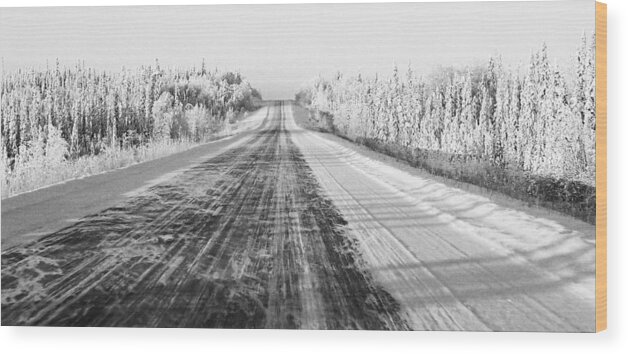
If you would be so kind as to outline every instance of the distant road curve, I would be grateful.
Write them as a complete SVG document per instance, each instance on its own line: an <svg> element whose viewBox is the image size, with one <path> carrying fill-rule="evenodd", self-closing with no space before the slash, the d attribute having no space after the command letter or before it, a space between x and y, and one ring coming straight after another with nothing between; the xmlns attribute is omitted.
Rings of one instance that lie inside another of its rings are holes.
<svg viewBox="0 0 628 354"><path fill-rule="evenodd" d="M594 331L594 246L587 231L575 219L569 226L495 204L490 200L411 173L361 153L353 145L301 128L295 123L292 106L285 102L269 106L268 117L258 130L170 157L38 191L2 201L2 325L198 327L424 330Z"/></svg>

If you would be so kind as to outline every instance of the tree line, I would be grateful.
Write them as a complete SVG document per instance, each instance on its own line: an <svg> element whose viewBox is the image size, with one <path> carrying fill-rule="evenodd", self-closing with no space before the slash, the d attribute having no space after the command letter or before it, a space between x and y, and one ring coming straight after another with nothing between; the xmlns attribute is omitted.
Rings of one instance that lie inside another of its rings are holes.
<svg viewBox="0 0 628 354"><path fill-rule="evenodd" d="M3 196L9 183L18 184L37 170L50 174L61 168L75 168L69 162L109 154L110 159L122 158L115 151L135 151L139 148L161 146L165 148L179 142L200 142L210 138L243 113L257 107L262 99L260 93L238 72L220 73L216 70L207 70L204 61L200 68L181 69L175 68L162 68L156 60L154 65L144 66L132 70L124 69L118 72L99 71L81 64L63 68L57 62L54 68L21 70L3 74L0 87L1 133L2 138L1 149L3 169ZM30 184L41 184L44 177L25 185L19 189L28 189Z"/></svg>
<svg viewBox="0 0 628 354"><path fill-rule="evenodd" d="M208 71L204 65L199 69L162 69L157 61L154 66L146 66L133 70L123 70L117 73L104 72L78 64L72 68L60 68L58 62L55 68L41 71L31 70L21 70L3 75L0 91L1 124L3 156L12 164L40 139L45 141L56 129L68 145L70 158L98 153L105 148L119 148L153 139L190 139L199 140L218 128L225 120L244 110L253 108L261 97L240 74L231 72L220 74L216 71Z"/></svg>
<svg viewBox="0 0 628 354"><path fill-rule="evenodd" d="M341 73L330 79L319 78L311 85L297 94L296 99L311 110L311 121L319 127L388 152L394 155L410 155L410 159L438 159L459 167L456 175L468 174L479 166L487 170L517 173L530 179L534 177L546 177L562 188L584 188L595 193L595 38L584 35L572 64L567 71L552 63L545 44L531 56L526 70L508 69L499 58L490 58L487 64L478 68L448 69L438 71L426 79L416 76L410 67L404 75L395 67L389 78L356 76L347 77ZM586 202L591 205L590 192Z"/></svg>

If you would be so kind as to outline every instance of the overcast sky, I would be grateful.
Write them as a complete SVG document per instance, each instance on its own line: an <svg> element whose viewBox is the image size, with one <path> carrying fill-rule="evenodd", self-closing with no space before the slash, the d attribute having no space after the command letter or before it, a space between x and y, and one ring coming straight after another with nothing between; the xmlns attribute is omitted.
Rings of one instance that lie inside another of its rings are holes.
<svg viewBox="0 0 628 354"><path fill-rule="evenodd" d="M42 67L58 58L62 64L71 64L81 59L89 66L110 70L153 63L157 57L163 66L199 66L203 57L209 66L221 69L239 69L266 98L291 98L301 85L320 74L330 75L337 71L370 75L377 73L388 75L395 63L405 70L409 62L417 73L427 74L438 66L483 64L491 55L501 54L507 64L527 63L531 52L546 42L552 58L563 67L572 61L583 32L591 35L594 30L594 0L576 0L555 2L513 2L364 4L234 5L147 7L0 8L0 56L4 57L4 70L11 71L17 68Z"/></svg>

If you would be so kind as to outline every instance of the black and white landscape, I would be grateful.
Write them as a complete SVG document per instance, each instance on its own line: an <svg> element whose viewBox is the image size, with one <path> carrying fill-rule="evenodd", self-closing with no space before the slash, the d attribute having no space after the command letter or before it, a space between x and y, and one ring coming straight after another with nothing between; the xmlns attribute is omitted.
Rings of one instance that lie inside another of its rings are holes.
<svg viewBox="0 0 628 354"><path fill-rule="evenodd" d="M595 75L594 1L562 2L236 6L0 9L0 44L3 60L0 106L2 114L2 326L71 326L591 332L595 329Z"/></svg>

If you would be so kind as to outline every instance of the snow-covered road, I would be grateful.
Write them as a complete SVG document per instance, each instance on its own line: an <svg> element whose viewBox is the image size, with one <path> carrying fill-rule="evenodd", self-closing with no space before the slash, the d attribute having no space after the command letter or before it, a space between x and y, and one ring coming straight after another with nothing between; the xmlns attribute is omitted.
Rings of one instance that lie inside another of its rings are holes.
<svg viewBox="0 0 628 354"><path fill-rule="evenodd" d="M244 134L162 159L40 190L2 201L2 325L197 327L513 331L595 331L594 280L594 227L571 218L530 210L462 189L341 139L299 127L294 120L294 106L280 101L250 118Z"/></svg>
<svg viewBox="0 0 628 354"><path fill-rule="evenodd" d="M575 220L567 225L496 204L486 197L470 193L400 169L358 152L348 143L342 143L323 134L302 129L295 123L291 107L287 107L287 128L325 191L347 220L350 232L358 240L369 271L402 305L414 329L449 330L559 331L595 331L594 266L595 249L591 227Z"/></svg>

